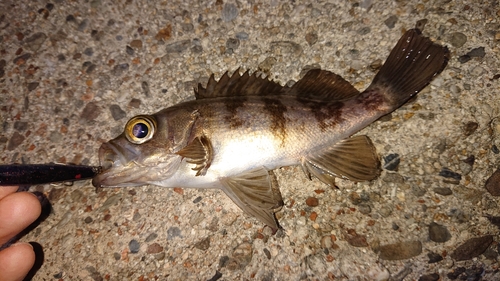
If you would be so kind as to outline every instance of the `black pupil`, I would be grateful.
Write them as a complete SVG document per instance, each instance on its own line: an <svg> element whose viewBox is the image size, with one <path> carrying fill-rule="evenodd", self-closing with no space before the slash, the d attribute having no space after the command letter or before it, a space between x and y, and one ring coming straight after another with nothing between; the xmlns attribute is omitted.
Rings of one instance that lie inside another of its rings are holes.
<svg viewBox="0 0 500 281"><path fill-rule="evenodd" d="M132 133L134 136L141 139L147 136L148 134L148 127L146 124L142 123L138 123L133 126Z"/></svg>

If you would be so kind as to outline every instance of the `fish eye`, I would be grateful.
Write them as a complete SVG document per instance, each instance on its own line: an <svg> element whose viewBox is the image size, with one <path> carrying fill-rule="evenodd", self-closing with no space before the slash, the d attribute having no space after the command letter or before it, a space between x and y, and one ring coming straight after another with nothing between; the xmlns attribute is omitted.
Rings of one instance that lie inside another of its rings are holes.
<svg viewBox="0 0 500 281"><path fill-rule="evenodd" d="M156 128L156 120L151 116L147 116L142 115L131 118L127 123L125 127L125 135L129 141L135 144L141 144L150 140L153 136L155 132Z"/></svg>

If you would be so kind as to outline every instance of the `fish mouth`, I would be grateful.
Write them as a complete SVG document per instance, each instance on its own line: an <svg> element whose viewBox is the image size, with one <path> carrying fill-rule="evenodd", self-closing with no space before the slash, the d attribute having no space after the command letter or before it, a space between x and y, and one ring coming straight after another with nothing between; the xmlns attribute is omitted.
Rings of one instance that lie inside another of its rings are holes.
<svg viewBox="0 0 500 281"><path fill-rule="evenodd" d="M139 157L139 152L119 146L109 142L101 145L99 149L99 161L102 168L102 172L92 179L92 184L96 187L113 187L137 185L139 184L134 184L140 177L142 173L138 173L138 168L140 168L136 161Z"/></svg>
<svg viewBox="0 0 500 281"><path fill-rule="evenodd" d="M148 184L156 184L170 177L179 165L181 157L177 155L145 155L145 153L135 147L121 143L115 143L112 141L102 144L99 150L99 161L103 171L93 178L92 183L95 187L117 187L138 186Z"/></svg>

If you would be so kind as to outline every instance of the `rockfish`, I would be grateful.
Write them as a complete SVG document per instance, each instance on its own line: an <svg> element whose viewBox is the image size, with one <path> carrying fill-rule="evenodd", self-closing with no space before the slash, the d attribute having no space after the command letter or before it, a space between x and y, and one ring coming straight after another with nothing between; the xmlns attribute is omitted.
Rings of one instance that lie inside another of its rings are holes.
<svg viewBox="0 0 500 281"><path fill-rule="evenodd" d="M200 84L195 91L195 100L184 102L162 110L154 114L135 116L126 123L124 131L120 136L102 145L99 150L99 159L103 171L93 179L93 185L100 187L121 187L151 184L166 187L205 188L220 188L243 210L274 229L280 228L274 212L284 205L273 170L285 166L300 165L310 180L312 176L329 185L333 185L335 177L359 181L373 180L380 175L380 163L374 146L367 136L351 136L380 117L397 109L426 86L438 74L444 69L449 59L449 52L447 48L434 43L416 28L406 32L398 42L368 88L361 93L339 75L319 69L311 70L301 79L289 88L247 72L240 76L238 69L231 77L227 72L217 81L211 76L205 88Z"/></svg>

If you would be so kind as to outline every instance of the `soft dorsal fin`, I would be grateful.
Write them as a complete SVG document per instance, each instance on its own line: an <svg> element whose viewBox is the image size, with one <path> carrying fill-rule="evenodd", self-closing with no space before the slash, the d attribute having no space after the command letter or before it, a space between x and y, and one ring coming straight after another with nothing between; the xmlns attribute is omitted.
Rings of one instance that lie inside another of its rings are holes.
<svg viewBox="0 0 500 281"><path fill-rule="evenodd" d="M217 82L215 79L213 73L210 77L206 87L204 88L200 83L195 90L196 99L200 99L221 97L242 96L256 96L272 94L279 94L284 87L273 81L264 78L258 77L256 73L250 74L248 70L242 75L239 74L239 68L230 77L227 71Z"/></svg>
<svg viewBox="0 0 500 281"><path fill-rule="evenodd" d="M312 69L307 72L306 75L291 87L286 94L291 95L295 95L299 98L307 100L324 101L337 101L346 100L358 95L361 93L348 82L340 76L331 72L319 69Z"/></svg>

